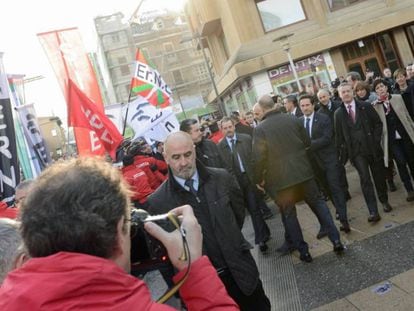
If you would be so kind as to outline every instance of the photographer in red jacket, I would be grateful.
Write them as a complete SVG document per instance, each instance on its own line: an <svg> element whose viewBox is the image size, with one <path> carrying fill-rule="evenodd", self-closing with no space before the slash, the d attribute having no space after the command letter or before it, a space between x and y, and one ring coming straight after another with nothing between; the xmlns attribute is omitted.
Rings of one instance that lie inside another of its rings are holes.
<svg viewBox="0 0 414 311"><path fill-rule="evenodd" d="M158 304L151 300L151 295L144 282L129 275L131 242L130 238L131 220L129 193L119 171L102 161L90 157L57 163L45 170L38 179L23 203L21 217L21 232L26 249L32 258L20 268L9 273L0 289L0 310L128 310L172 310L169 306ZM180 279L189 270L188 277L180 289L180 295L189 310L238 310L237 306L229 296L207 257L201 256L202 237L200 228L190 206L182 206L174 209L173 213L181 218L181 231L185 233L189 254L186 259L181 256L183 252L183 237L178 230L168 233L154 223L145 223L145 230L164 244L172 263L179 271L174 280Z"/></svg>

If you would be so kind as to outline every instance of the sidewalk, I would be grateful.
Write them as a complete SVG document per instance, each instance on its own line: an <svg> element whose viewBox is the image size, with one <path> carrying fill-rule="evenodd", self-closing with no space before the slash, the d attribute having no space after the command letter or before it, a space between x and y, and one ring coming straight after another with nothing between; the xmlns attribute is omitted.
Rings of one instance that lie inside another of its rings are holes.
<svg viewBox="0 0 414 311"><path fill-rule="evenodd" d="M338 256L332 252L332 245L327 237L318 241L315 236L319 230L319 224L315 216L306 205L297 205L298 217L302 227L305 239L309 245L314 261L309 264L301 263L297 251L290 256L280 256L275 250L283 241L283 229L279 214L267 221L272 233L272 238L269 242L269 251L265 254L261 254L256 247L252 252L258 264L265 290L272 302L273 310L414 310L414 203L405 202L406 194L397 175L395 180L398 190L389 194L389 200L394 209L391 213L384 213L380 207L382 220L374 225L367 222L368 212L360 188L358 175L350 165L347 174L352 198L348 203L348 213L352 230L349 234L341 233L341 238L347 248L344 255ZM254 238L250 221L245 224L243 232L250 242ZM333 215L335 214L333 207L329 201L329 206ZM340 222L336 221L338 228Z"/></svg>

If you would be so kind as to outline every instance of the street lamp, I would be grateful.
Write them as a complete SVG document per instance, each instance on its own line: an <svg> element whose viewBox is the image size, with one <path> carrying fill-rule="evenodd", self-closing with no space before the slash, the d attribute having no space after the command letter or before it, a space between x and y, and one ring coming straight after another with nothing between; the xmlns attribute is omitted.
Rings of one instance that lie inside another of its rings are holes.
<svg viewBox="0 0 414 311"><path fill-rule="evenodd" d="M290 44L288 40L289 38L290 37L294 35L294 33L291 33L274 39L271 41L276 42L280 42L282 46L282 49L286 52L292 71L296 82L298 87L299 92L302 92L303 90L301 84L300 84L296 69L294 65L294 63L290 53Z"/></svg>

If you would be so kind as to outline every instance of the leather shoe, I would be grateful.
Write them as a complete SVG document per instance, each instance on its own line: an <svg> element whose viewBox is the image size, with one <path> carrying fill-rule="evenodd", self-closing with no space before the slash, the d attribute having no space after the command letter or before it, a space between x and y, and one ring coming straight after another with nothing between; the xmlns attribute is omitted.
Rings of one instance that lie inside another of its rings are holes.
<svg viewBox="0 0 414 311"><path fill-rule="evenodd" d="M340 230L341 231L342 231L346 233L349 233L351 231L350 226L348 222L349 221L343 221L342 223L341 221Z"/></svg>
<svg viewBox="0 0 414 311"><path fill-rule="evenodd" d="M287 255L293 252L295 249L294 247L290 246L286 243L283 244L283 245L276 249L276 251L282 255L282 256Z"/></svg>
<svg viewBox="0 0 414 311"><path fill-rule="evenodd" d="M370 215L368 218L368 222L372 222L375 223L381 220L381 216L378 214L373 214L375 215Z"/></svg>
<svg viewBox="0 0 414 311"><path fill-rule="evenodd" d="M300 254L300 259L301 261L309 263L313 261L313 259L309 252L305 252L305 253Z"/></svg>
<svg viewBox="0 0 414 311"><path fill-rule="evenodd" d="M338 240L337 240L333 242L333 251L338 254L343 252L344 251L344 247L342 243Z"/></svg>
<svg viewBox="0 0 414 311"><path fill-rule="evenodd" d="M267 246L266 242L260 242L259 244L259 248L262 253L268 250L268 246Z"/></svg>
<svg viewBox="0 0 414 311"><path fill-rule="evenodd" d="M384 212L389 213L387 212L391 212L393 208L392 207L388 202L382 204L383 206L383 208Z"/></svg>
<svg viewBox="0 0 414 311"><path fill-rule="evenodd" d="M328 234L328 232L321 230L320 230L317 235L316 237L317 239L321 239L327 236Z"/></svg>

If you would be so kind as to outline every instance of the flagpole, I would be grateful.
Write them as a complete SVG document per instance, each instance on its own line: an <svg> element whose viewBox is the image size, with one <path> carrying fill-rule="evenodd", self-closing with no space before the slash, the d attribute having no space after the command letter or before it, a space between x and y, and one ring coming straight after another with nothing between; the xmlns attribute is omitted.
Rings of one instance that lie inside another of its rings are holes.
<svg viewBox="0 0 414 311"><path fill-rule="evenodd" d="M126 112L124 120L122 135L123 137L125 134L127 119L129 111L129 104L131 99L132 93L132 87L130 87L129 95L128 99ZM132 81L131 84L132 86Z"/></svg>

